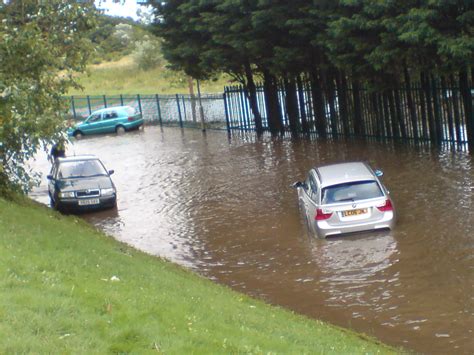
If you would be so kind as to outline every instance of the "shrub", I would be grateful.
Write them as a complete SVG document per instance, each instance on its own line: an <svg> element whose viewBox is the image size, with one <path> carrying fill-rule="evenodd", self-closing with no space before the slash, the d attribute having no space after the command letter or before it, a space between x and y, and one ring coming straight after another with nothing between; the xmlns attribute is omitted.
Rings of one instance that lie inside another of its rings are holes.
<svg viewBox="0 0 474 355"><path fill-rule="evenodd" d="M152 69L156 67L162 63L161 47L159 41L155 39L152 39L147 36L145 36L143 40L136 43L134 52L132 54L135 62L140 69L144 70L148 70Z"/></svg>

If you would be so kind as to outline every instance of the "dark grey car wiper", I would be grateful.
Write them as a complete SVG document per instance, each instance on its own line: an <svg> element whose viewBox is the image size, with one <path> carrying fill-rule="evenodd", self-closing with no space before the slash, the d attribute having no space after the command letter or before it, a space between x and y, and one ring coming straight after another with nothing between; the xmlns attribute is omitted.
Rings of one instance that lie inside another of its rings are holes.
<svg viewBox="0 0 474 355"><path fill-rule="evenodd" d="M91 175L83 176L88 178L90 177L105 176L107 176L107 174L102 173Z"/></svg>

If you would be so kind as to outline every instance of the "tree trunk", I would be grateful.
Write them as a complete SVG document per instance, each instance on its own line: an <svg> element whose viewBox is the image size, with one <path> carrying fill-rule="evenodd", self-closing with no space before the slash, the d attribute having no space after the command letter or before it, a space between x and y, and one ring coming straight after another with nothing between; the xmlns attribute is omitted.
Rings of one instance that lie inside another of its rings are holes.
<svg viewBox="0 0 474 355"><path fill-rule="evenodd" d="M374 123L375 135L376 137L380 137L384 135L383 130L383 123L381 126L382 121L377 98L377 94L373 91L370 95L370 98L371 110L374 116Z"/></svg>
<svg viewBox="0 0 474 355"><path fill-rule="evenodd" d="M298 137L298 123L299 119L298 110L297 98L296 87L295 81L293 77L283 79L284 80L286 109L288 116L290 130L292 137Z"/></svg>
<svg viewBox="0 0 474 355"><path fill-rule="evenodd" d="M256 129L257 136L261 136L263 133L262 119L259 110L258 106L257 91L255 83L253 77L253 75L249 60L245 64L245 71L248 93L248 97L253 115Z"/></svg>
<svg viewBox="0 0 474 355"><path fill-rule="evenodd" d="M432 97L430 87L431 89L430 83L429 76L424 74L425 73L421 73L421 80L426 100L426 105L428 120L428 126L430 138L430 142L431 141L436 143L437 137L436 133L436 129L434 119L432 101Z"/></svg>
<svg viewBox="0 0 474 355"><path fill-rule="evenodd" d="M404 77L407 101L407 104L410 116L413 132L413 137L415 141L418 141L419 137L418 131L417 118L415 106L413 100L411 84L410 78L407 67L405 65L404 70Z"/></svg>
<svg viewBox="0 0 474 355"><path fill-rule="evenodd" d="M313 105L313 110L315 118L316 133L321 137L326 138L326 130L324 100L322 93L322 87L320 78L318 76L316 67L314 68L311 74L311 90Z"/></svg>
<svg viewBox="0 0 474 355"><path fill-rule="evenodd" d="M453 90L451 90L451 95L452 96L448 97L448 89L445 77L443 75L441 78L441 87L443 100L448 121L448 128L449 138L448 140L454 143L455 139L454 138L454 128L452 112L452 108L451 101L453 97Z"/></svg>
<svg viewBox="0 0 474 355"><path fill-rule="evenodd" d="M324 84L326 96L328 102L330 114L331 124L331 130L333 138L337 137L338 133L337 128L337 114L335 106L335 91L334 78L332 77L333 71L329 71L325 77Z"/></svg>
<svg viewBox="0 0 474 355"><path fill-rule="evenodd" d="M188 85L191 103L192 117L194 123L196 123L196 99L194 91L193 78L190 76L188 76Z"/></svg>
<svg viewBox="0 0 474 355"><path fill-rule="evenodd" d="M355 77L352 81L352 90L354 106L354 132L356 135L361 136L365 134L365 125L362 119L361 105L360 90L360 84L359 82Z"/></svg>
<svg viewBox="0 0 474 355"><path fill-rule="evenodd" d="M297 78L298 93L300 112L302 128L303 134L308 135L309 133L309 126L307 120L306 110L305 99L305 92L302 80L300 75L298 75Z"/></svg>
<svg viewBox="0 0 474 355"><path fill-rule="evenodd" d="M390 91L386 90L383 93L383 106L384 116L385 126L387 137L393 138L392 131L392 127L390 117L389 105L388 100L389 92Z"/></svg>
<svg viewBox="0 0 474 355"><path fill-rule="evenodd" d="M400 138L399 128L399 124L396 112L394 98L394 91L393 89L388 91L388 97L390 114L390 118L391 120L393 137L396 138Z"/></svg>
<svg viewBox="0 0 474 355"><path fill-rule="evenodd" d="M441 144L442 140L444 139L443 134L442 120L440 104L439 103L439 98L438 91L436 85L436 81L433 75L431 75L431 85L433 101L434 117L436 132L436 138L437 144Z"/></svg>
<svg viewBox="0 0 474 355"><path fill-rule="evenodd" d="M315 130L315 120L313 107L314 107L312 96L311 81L310 83L309 75L303 83L305 89L307 93L307 116L308 126L310 134L312 134Z"/></svg>
<svg viewBox="0 0 474 355"><path fill-rule="evenodd" d="M349 137L350 133L349 122L348 118L347 95L347 81L344 73L340 71L336 80L337 90L338 104L340 117L342 121L343 125L343 132L346 137Z"/></svg>
<svg viewBox="0 0 474 355"><path fill-rule="evenodd" d="M469 86L467 71L462 69L459 73L459 81L460 93L462 100L464 109L466 126L467 128L467 134L469 150L472 153L474 150L474 119L472 103L472 95Z"/></svg>
<svg viewBox="0 0 474 355"><path fill-rule="evenodd" d="M264 78L264 90L265 102L267 117L268 125L272 136L278 135L278 133L284 134L284 128L282 123L282 119L279 101L278 94L278 89L275 82L275 78L272 76L268 70L263 70Z"/></svg>
<svg viewBox="0 0 474 355"><path fill-rule="evenodd" d="M417 92L419 96L419 100L420 104L419 103L421 113L422 133L423 138L427 140L429 138L427 120L426 105L423 87L423 83L420 77L420 81L421 85L418 89L417 87Z"/></svg>
<svg viewBox="0 0 474 355"><path fill-rule="evenodd" d="M453 110L454 112L454 122L456 134L456 139L459 144L463 139L463 137L461 129L460 108L459 106L458 89L454 87L456 87L456 82L453 75L451 73L450 78L450 85L452 89Z"/></svg>
<svg viewBox="0 0 474 355"><path fill-rule="evenodd" d="M400 131L401 136L404 140L405 139L407 138L407 134L405 122L403 113L401 107L401 99L400 97L398 88L395 88L394 91L395 104L397 119Z"/></svg>

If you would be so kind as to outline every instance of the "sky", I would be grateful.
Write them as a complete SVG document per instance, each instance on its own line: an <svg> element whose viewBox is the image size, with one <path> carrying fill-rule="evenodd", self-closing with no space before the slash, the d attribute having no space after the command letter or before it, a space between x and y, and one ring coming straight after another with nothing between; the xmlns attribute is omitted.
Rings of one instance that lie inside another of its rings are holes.
<svg viewBox="0 0 474 355"><path fill-rule="evenodd" d="M143 10L146 8L145 6L137 5L136 0L127 0L123 1L123 0L118 3L113 2L113 0L95 0L96 7L100 9L104 9L106 15L122 17L130 17L136 20L138 19L137 13L137 9L142 8Z"/></svg>

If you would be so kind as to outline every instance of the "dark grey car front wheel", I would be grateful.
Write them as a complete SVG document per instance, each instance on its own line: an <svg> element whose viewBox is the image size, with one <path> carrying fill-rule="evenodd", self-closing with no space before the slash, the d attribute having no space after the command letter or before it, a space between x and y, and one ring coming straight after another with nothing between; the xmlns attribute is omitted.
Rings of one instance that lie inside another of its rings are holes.
<svg viewBox="0 0 474 355"><path fill-rule="evenodd" d="M60 211L60 206L58 202L57 201L58 197L56 197L56 200L54 199L50 196L50 204L51 208L53 208L55 210Z"/></svg>

